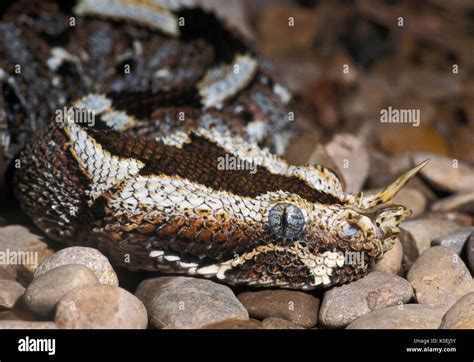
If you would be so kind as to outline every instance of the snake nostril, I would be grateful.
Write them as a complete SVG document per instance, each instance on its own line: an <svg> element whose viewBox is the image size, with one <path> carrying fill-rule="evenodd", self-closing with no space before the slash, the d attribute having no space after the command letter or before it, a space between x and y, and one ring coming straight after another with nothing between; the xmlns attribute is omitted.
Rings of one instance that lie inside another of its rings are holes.
<svg viewBox="0 0 474 362"><path fill-rule="evenodd" d="M287 203L278 203L270 209L268 217L270 228L275 235L286 239L289 238L294 238L299 236L303 230L305 223L304 216L301 210L295 205Z"/></svg>

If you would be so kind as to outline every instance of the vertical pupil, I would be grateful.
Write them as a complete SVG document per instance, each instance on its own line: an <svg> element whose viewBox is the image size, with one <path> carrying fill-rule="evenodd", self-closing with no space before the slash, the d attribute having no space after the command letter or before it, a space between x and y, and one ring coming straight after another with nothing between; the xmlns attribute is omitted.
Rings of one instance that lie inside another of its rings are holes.
<svg viewBox="0 0 474 362"><path fill-rule="evenodd" d="M285 207L283 207L283 209L281 217L281 226L282 234L286 234L286 230L288 225L287 214L287 208Z"/></svg>

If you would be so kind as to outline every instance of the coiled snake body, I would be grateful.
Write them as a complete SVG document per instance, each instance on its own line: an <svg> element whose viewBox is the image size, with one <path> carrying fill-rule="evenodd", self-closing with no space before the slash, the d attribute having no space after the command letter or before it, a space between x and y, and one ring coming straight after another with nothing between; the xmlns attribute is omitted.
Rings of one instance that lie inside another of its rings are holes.
<svg viewBox="0 0 474 362"><path fill-rule="evenodd" d="M71 116L50 122L30 137L19 157L20 165L14 176L15 194L25 211L50 238L71 244L90 245L105 251L115 262L131 269L156 270L219 278L227 283L307 289L344 283L364 275L390 247L398 231L397 225L410 214L403 206L387 204L424 163L407 172L378 194L365 196L345 194L335 173L322 166L291 166L261 145L268 145L273 152L281 153L290 135L287 124L289 94L263 64L263 59L239 42L228 57L228 50L213 51L227 54L208 68L196 79L176 80L165 89L128 92L111 89L107 93L87 92L73 100ZM78 14L124 20L119 11L97 7L110 1L81 1L75 10ZM172 17L176 9L154 8L149 1L135 4ZM226 161L253 166L252 171L221 166ZM168 20L157 27L168 33L176 30ZM92 116L93 123L80 124L79 114ZM135 2L116 1L123 6ZM128 21L137 19L128 14Z"/></svg>

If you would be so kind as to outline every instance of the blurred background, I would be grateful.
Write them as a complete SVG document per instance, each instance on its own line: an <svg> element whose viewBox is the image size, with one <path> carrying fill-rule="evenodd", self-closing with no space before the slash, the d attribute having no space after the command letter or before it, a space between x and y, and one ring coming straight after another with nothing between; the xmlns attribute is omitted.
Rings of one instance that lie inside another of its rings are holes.
<svg viewBox="0 0 474 362"><path fill-rule="evenodd" d="M348 191L358 192L362 189L383 186L411 163L414 154L429 151L432 161L428 169L435 174L436 192L453 191L450 182L464 184L461 188L474 190L474 177L459 176L457 162L474 165L474 2L461 0L448 2L436 0L418 2L410 1L282 1L274 0L264 1L238 0L224 1L205 0L200 2L203 6L213 10L252 40L263 53L272 61L295 96L297 109L297 122L303 131L285 154L289 161L296 164L318 162L330 165L343 175ZM390 108L401 110L419 111L419 123L381 123L381 111ZM437 197L418 180L412 181L431 199Z"/></svg>
<svg viewBox="0 0 474 362"><path fill-rule="evenodd" d="M366 1L269 1L233 0L224 2L204 0L203 5L214 10L254 41L260 50L273 61L286 83L296 95L302 108L299 122L308 131L301 142L313 144L312 139L324 139L342 131L357 133L367 124L371 130L371 140L378 151L388 155L397 155L407 151L431 151L473 163L474 159L474 45L474 3L470 1ZM401 109L420 109L421 127L410 125L380 126L380 110L389 106ZM294 26L288 26L290 16L294 19ZM300 162L295 154L290 156Z"/></svg>

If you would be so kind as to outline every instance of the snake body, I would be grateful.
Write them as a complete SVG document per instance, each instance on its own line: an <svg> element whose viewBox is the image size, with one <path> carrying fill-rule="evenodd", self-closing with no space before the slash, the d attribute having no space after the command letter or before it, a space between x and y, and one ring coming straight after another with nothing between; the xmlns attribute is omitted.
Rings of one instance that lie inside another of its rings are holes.
<svg viewBox="0 0 474 362"><path fill-rule="evenodd" d="M52 239L74 245L94 246L108 254L114 262L133 270L155 270L218 278L226 283L305 289L330 286L350 281L365 275L391 246L398 232L397 225L411 214L404 206L392 205L388 202L424 164L419 165L405 173L376 195L346 195L336 174L323 166L292 166L274 153L284 148L270 130L257 132L255 115L259 115L258 122L274 125L285 121L289 93L265 70L260 57L241 45L234 53L230 62L215 65L201 73L196 82L189 80L177 90L128 92L88 92L71 102L71 116L50 122L30 136L19 157L20 166L14 176L15 194L22 207L38 227ZM120 12L107 13L91 6L92 2L84 1L79 4L80 14L117 17ZM158 30L174 33L175 29L167 18ZM79 114L93 115L93 123L81 124ZM253 171L229 165L251 165ZM140 7L149 2L126 2ZM249 114L254 116L250 124L243 119ZM191 106L179 102L180 97L190 102ZM236 63L241 71L234 73Z"/></svg>

